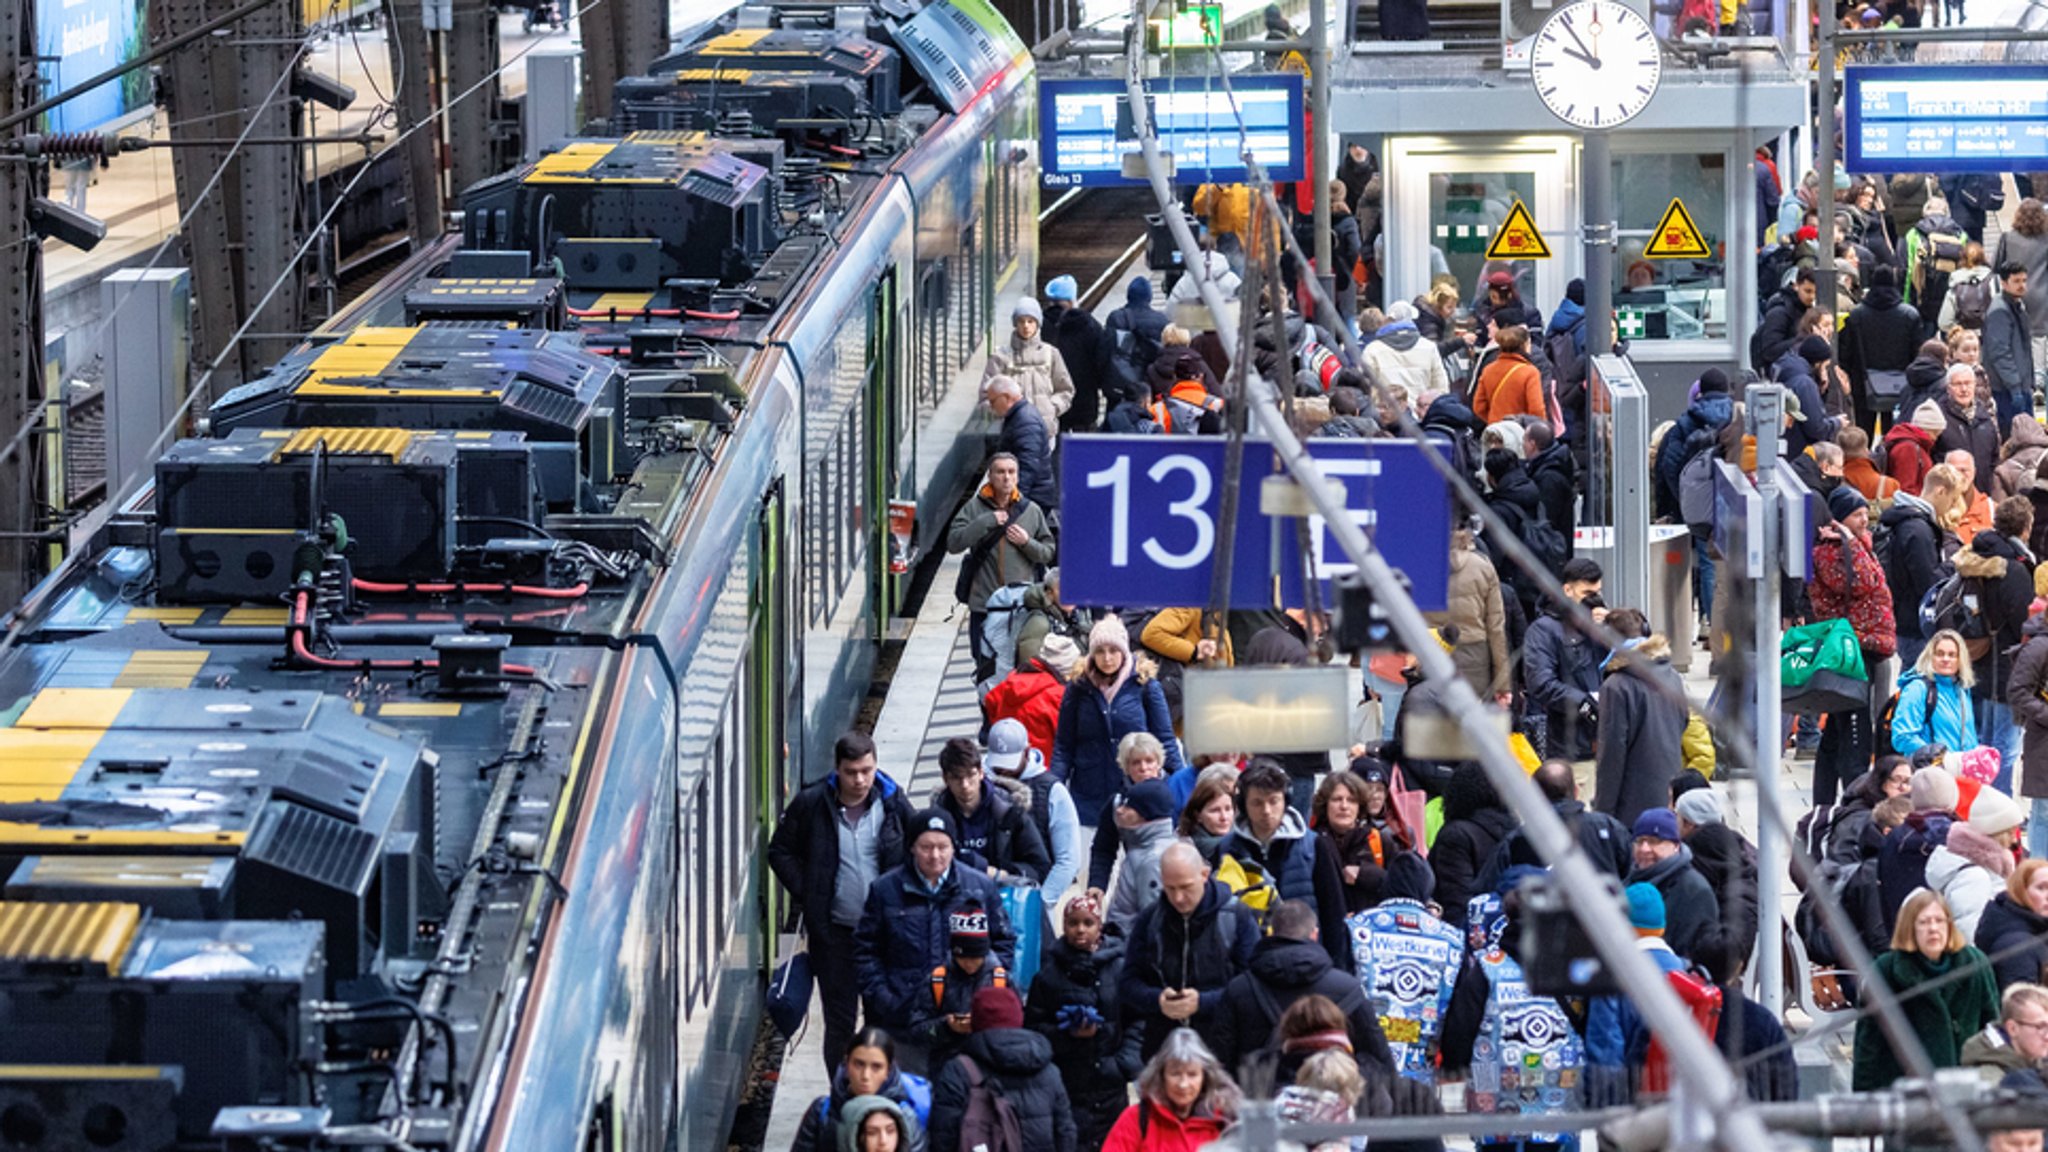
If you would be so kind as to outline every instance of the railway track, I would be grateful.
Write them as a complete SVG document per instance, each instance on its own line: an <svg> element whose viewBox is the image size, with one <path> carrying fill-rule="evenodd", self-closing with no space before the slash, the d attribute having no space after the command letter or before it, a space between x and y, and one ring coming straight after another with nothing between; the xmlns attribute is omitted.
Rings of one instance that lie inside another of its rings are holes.
<svg viewBox="0 0 2048 1152"><path fill-rule="evenodd" d="M1092 310L1104 297L1117 296L1135 268L1143 268L1147 233L1146 214L1157 212L1151 190L1143 188L1070 189L1040 212L1040 284L1061 275L1072 275L1081 289L1078 304Z"/></svg>

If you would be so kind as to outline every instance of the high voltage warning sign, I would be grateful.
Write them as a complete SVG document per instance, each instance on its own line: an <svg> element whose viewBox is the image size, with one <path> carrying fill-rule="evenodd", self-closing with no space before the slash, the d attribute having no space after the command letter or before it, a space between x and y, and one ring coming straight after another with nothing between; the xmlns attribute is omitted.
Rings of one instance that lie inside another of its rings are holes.
<svg viewBox="0 0 2048 1152"><path fill-rule="evenodd" d="M1522 201L1517 200L1503 223L1496 229L1492 240L1486 250L1485 257L1490 260L1535 259L1551 258L1552 253Z"/></svg>
<svg viewBox="0 0 2048 1152"><path fill-rule="evenodd" d="M1701 232L1679 199L1674 198L1655 229L1643 255L1650 259L1709 259L1713 253Z"/></svg>

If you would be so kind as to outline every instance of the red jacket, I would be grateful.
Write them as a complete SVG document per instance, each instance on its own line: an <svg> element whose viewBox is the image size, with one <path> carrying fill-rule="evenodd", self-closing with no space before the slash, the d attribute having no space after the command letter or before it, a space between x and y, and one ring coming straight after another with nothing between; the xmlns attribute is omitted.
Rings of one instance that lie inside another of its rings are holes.
<svg viewBox="0 0 2048 1152"><path fill-rule="evenodd" d="M982 702L985 719L991 724L1001 719L1015 718L1025 726L1031 746L1050 764L1061 705L1068 682L1039 660L1035 659L1028 664L1014 670L991 690Z"/></svg>
<svg viewBox="0 0 2048 1152"><path fill-rule="evenodd" d="M1140 1103L1127 1107L1112 1128L1102 1147L1102 1152L1197 1152L1219 1138L1227 1125L1220 1118L1199 1115L1183 1119L1147 1100L1141 1099ZM1141 1112L1144 1130L1141 1136Z"/></svg>
<svg viewBox="0 0 2048 1152"><path fill-rule="evenodd" d="M1933 467L1932 450L1934 437L1921 428L1908 423L1899 423L1888 430L1883 442L1886 453L1886 473L1899 482L1901 490L1919 496L1927 473Z"/></svg>
<svg viewBox="0 0 2048 1152"><path fill-rule="evenodd" d="M1875 556L1867 536L1857 538L1845 564L1843 543L1824 539L1814 546L1812 556L1812 578L1806 585L1815 620L1848 619L1865 654L1876 657L1888 657L1896 652L1897 631L1890 593L1883 568Z"/></svg>

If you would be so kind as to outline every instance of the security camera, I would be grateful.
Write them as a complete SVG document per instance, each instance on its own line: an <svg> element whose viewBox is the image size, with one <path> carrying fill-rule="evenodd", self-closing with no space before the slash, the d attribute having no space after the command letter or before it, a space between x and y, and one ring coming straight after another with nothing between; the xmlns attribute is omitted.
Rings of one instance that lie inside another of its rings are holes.
<svg viewBox="0 0 2048 1152"><path fill-rule="evenodd" d="M103 221L46 198L36 197L30 200L28 216L31 228L40 238L59 240L83 251L90 251L106 236L107 227Z"/></svg>
<svg viewBox="0 0 2048 1152"><path fill-rule="evenodd" d="M302 100L309 100L336 111L347 110L357 98L354 89L333 79L306 69L300 69L295 73L291 86L291 95Z"/></svg>

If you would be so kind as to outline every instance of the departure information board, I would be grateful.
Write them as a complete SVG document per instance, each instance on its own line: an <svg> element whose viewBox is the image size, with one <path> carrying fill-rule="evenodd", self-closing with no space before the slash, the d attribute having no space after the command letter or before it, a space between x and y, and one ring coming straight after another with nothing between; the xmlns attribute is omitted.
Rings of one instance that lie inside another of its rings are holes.
<svg viewBox="0 0 2048 1152"><path fill-rule="evenodd" d="M1163 149L1173 155L1179 184L1243 182L1248 176L1242 159L1246 147L1275 181L1301 180L1306 174L1302 76L1291 74L1232 76L1230 93L1212 79L1176 83L1162 78L1150 81L1147 93L1152 119ZM1126 86L1120 79L1040 79L1042 186L1049 188L1145 184L1123 175L1123 156L1138 151Z"/></svg>
<svg viewBox="0 0 2048 1152"><path fill-rule="evenodd" d="M1845 167L1851 172L1997 172L2040 167L2048 158L2048 67L1963 65L1850 67L1846 73Z"/></svg>

